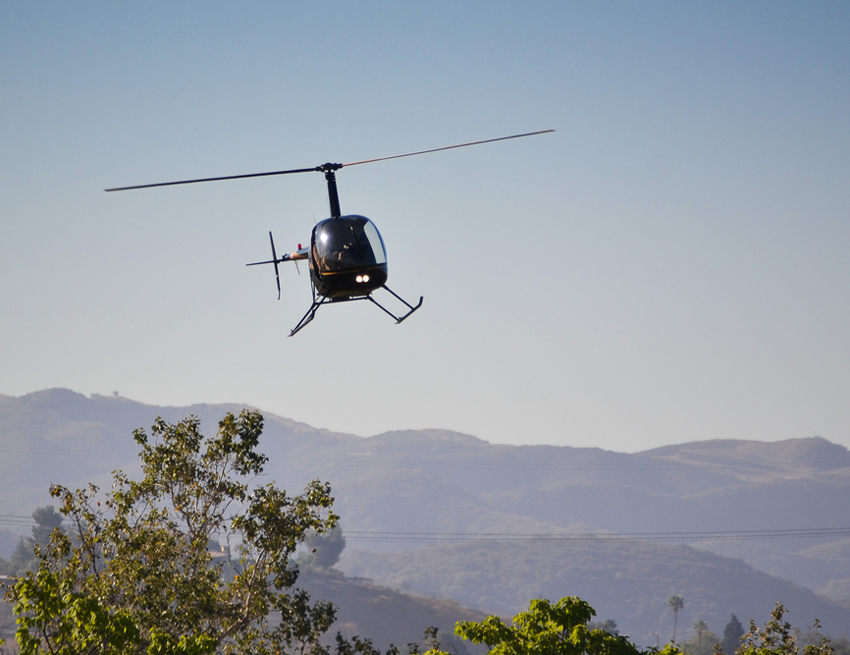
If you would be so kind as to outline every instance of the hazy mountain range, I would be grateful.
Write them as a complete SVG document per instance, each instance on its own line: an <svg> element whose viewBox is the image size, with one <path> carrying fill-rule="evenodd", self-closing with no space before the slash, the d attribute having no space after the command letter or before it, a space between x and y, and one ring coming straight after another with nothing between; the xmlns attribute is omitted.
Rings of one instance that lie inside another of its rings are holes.
<svg viewBox="0 0 850 655"><path fill-rule="evenodd" d="M321 430L267 413L261 448L270 458L267 477L293 492L315 477L331 482L348 544L338 568L415 593L454 599L479 611L511 614L524 608L531 597L580 595L642 644L668 641L674 620L665 600L675 593L685 597L685 608L679 615L680 639L696 619L704 619L720 634L731 613L763 622L777 600L786 603L793 624L804 626L817 617L834 636L850 629L850 451L818 437L780 442L724 441L694 442L629 455L586 448L493 445L471 436L441 430L401 431L365 438ZM152 407L117 397L85 396L66 390L48 390L16 398L0 395L0 446L6 460L0 484L0 517L8 529L26 530L23 520L36 506L48 504L47 486L54 481L73 487L92 481L108 483L112 469L136 470L136 447L130 432L150 425L158 415L172 422L195 413L210 434L226 411L239 412L241 405L201 405L189 407Z"/></svg>

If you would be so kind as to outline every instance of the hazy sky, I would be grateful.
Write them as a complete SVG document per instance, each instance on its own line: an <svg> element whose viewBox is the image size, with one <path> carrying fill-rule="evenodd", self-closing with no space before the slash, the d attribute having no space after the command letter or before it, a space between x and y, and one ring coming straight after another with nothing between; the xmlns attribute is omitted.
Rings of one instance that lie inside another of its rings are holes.
<svg viewBox="0 0 850 655"><path fill-rule="evenodd" d="M404 428L446 427L502 443L546 443L634 451L691 440L726 438L772 440L818 435L850 445L850 3L290 2L171 2L3 2L0 23L0 393L16 396L51 387L123 396L151 404L242 402L320 427L363 435ZM306 267L281 270L282 300L277 302L272 268L243 266L268 257L269 229L282 252L308 242L313 223L329 214L324 179L313 174L106 194L106 187L344 162L547 128L555 134L344 169L338 175L342 211L372 217L387 242L391 288L411 300L425 295L424 307L400 327L368 302L322 308L312 325L292 339L286 336L311 303Z"/></svg>

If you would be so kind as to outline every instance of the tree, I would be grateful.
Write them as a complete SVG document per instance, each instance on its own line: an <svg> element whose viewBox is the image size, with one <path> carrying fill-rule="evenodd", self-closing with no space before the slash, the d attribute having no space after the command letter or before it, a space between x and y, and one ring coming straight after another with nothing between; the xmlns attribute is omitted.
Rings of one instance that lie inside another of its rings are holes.
<svg viewBox="0 0 850 655"><path fill-rule="evenodd" d="M723 638L721 644L722 651L726 655L734 655L741 643L741 638L744 634L744 629L741 623L735 615L731 613L731 619L724 629Z"/></svg>
<svg viewBox="0 0 850 655"><path fill-rule="evenodd" d="M48 505L44 507L40 507L33 511L32 516L36 524L31 528L33 541L43 547L48 545L54 529L61 529L64 518L60 513L56 512L52 505Z"/></svg>
<svg viewBox="0 0 850 655"><path fill-rule="evenodd" d="M668 600L668 604L672 609L674 613L674 628L671 643L676 643L677 618L678 613L684 606L684 598L679 595L673 595Z"/></svg>
<svg viewBox="0 0 850 655"><path fill-rule="evenodd" d="M694 624L695 637L691 640L682 644L682 649L689 655L712 655L716 645L720 644L720 640L718 636L710 630L706 621L699 619Z"/></svg>
<svg viewBox="0 0 850 655"><path fill-rule="evenodd" d="M374 646L371 639L354 636L351 640L346 640L339 631L336 636L336 655L382 655L381 651ZM439 629L432 626L424 629L424 641L428 649L425 653L442 653L438 637ZM407 643L407 655L422 655L422 649L418 642ZM384 655L401 655L401 651L395 646L391 644Z"/></svg>
<svg viewBox="0 0 850 655"><path fill-rule="evenodd" d="M35 547L45 548L49 545L51 535L54 529L60 529L64 518L61 514L56 512L52 504L44 507L39 507L31 513L35 524L31 529L32 537L21 537L11 557L11 567L15 573L21 574L38 566L35 552Z"/></svg>
<svg viewBox="0 0 850 655"><path fill-rule="evenodd" d="M36 566L36 560L34 552L34 544L32 539L21 536L17 544L10 557L10 563L13 573L22 574Z"/></svg>
<svg viewBox="0 0 850 655"><path fill-rule="evenodd" d="M486 644L493 655L641 655L641 651L624 636L612 634L601 629L591 629L588 624L595 612L589 604L576 597L566 597L553 604L544 599L532 600L528 611L516 615L511 626L507 626L498 617L490 616L481 622L459 622L456 627L456 634L476 644ZM678 655L679 651L673 647L665 647L662 653L666 655ZM430 649L426 655L438 655L439 649Z"/></svg>
<svg viewBox="0 0 850 655"><path fill-rule="evenodd" d="M614 635L618 635L619 631L615 620L611 619L607 619L603 621L592 622L588 623L588 628L592 630L595 629L600 629L610 634Z"/></svg>
<svg viewBox="0 0 850 655"><path fill-rule="evenodd" d="M18 579L11 592L18 624L17 638L22 654L148 653L153 655L251 652L263 655L280 652L325 653L317 639L334 621L334 609L327 603L310 604L307 592L292 589L298 573L289 560L310 529L320 534L335 525L329 485L314 480L301 495L291 496L273 484L253 485L268 459L256 451L264 420L258 412L243 411L238 418L229 413L220 423L216 438L204 439L198 418L191 417L172 425L157 418L150 437L141 429L133 433L140 450L143 479L135 481L116 471L112 490L104 495L93 485L77 492L55 484L50 493L61 502L60 511L70 521L69 535L54 530L49 546L39 550L38 570ZM231 556L214 562L207 545L214 541L226 543Z"/></svg>
<svg viewBox="0 0 850 655"><path fill-rule="evenodd" d="M738 655L798 655L798 648L796 644L795 630L790 623L784 620L785 609L782 603L777 603L771 614L771 618L761 631L751 619L749 632L743 636L740 647L737 651ZM810 644L806 645L803 651L804 655L834 655L834 651L830 642L827 638L819 636L818 630L820 626L816 619L814 626L814 633L818 635Z"/></svg>

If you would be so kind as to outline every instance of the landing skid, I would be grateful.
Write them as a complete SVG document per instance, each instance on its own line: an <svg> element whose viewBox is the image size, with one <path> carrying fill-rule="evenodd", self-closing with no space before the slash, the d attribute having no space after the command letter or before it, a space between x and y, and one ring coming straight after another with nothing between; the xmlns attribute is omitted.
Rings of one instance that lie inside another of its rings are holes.
<svg viewBox="0 0 850 655"><path fill-rule="evenodd" d="M330 299L323 296L316 297L314 291L314 299L310 308L301 319L289 335L291 338L313 320L320 306L328 304L351 301L364 300L369 300L378 307L395 320L397 324L401 323L421 307L424 297L420 297L417 305L413 306L385 285L381 288L386 290L393 296L407 307L408 311L401 316L397 316L375 300L370 293L362 296L354 296L335 299Z"/></svg>

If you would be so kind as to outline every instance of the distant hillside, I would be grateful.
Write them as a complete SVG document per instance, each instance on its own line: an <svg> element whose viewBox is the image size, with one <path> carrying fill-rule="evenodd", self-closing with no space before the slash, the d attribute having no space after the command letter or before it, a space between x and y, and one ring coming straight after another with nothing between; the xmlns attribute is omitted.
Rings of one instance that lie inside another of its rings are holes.
<svg viewBox="0 0 850 655"><path fill-rule="evenodd" d="M459 655L464 655L465 646L472 648L472 644L462 645L462 640L452 639L455 623L459 621L480 621L486 618L486 614L467 609L451 601L413 596L372 584L367 581L318 573L302 573L297 585L308 591L313 601L324 600L332 602L337 609L337 620L327 635L332 639L338 631L349 639L355 636L371 638L374 645L384 651L392 644L397 645L403 653L407 644L413 642L423 643L424 630L429 627L437 627L441 633L440 637L443 642L450 638L454 648L460 651Z"/></svg>
<svg viewBox="0 0 850 655"><path fill-rule="evenodd" d="M510 616L523 609L530 597L554 599L574 594L588 601L597 611L601 619L615 618L620 631L645 646L655 645L655 634L660 634L662 643L672 637L673 617L666 601L676 593L685 597L685 607L679 617L679 636L690 637L690 625L702 618L720 635L732 612L745 621L750 618L764 624L776 601L782 601L790 612L788 618L798 627L810 626L817 617L828 633L838 636L850 629L850 611L807 589L756 570L742 562L680 545L611 542L604 539L554 543L531 539L523 543L472 544L437 546L392 553L347 551L339 565L352 575L365 576L412 592L455 599L464 605Z"/></svg>
<svg viewBox="0 0 850 655"><path fill-rule="evenodd" d="M522 545L493 543L494 533L519 536L609 533L647 533L646 539L670 539L661 533L683 533L677 539L744 561L754 567L845 600L850 592L850 550L846 546L850 524L850 451L817 437L772 443L741 441L710 441L670 446L634 455L589 448L493 445L474 437L443 430L398 431L367 438L330 432L268 414L261 448L270 458L267 478L294 492L316 477L331 482L350 547L342 562L372 578L408 584L421 591L462 599L444 590L457 587L483 611L512 611L528 602L525 595L586 593L605 602L609 618L634 622L635 636L644 620L656 631L667 614L650 609L657 600L679 592L710 616L712 629L732 611L742 618L763 616L794 587L746 569L750 587L739 594L749 605L736 605L727 588L712 581L746 571L739 560L715 557L711 566L695 565L710 555L675 545L630 542L596 551L607 560L588 566L597 573L580 575L563 563L564 551L541 546L522 557L537 567L527 571L501 558ZM149 426L158 415L172 422L194 413L209 434L227 411L239 412L241 405L198 405L190 407L151 407L118 397L86 396L65 390L48 390L16 398L0 396L0 443L6 462L0 482L0 514L10 517L25 515L48 502L47 487L51 481L75 487L92 480L107 485L113 468L135 472L137 448L131 437L132 429ZM453 584L436 583L448 574L434 568L432 585L415 586L426 577L423 566L405 569L434 549L394 553L448 538L461 541L431 562L455 573ZM732 531L838 528L832 536L744 540ZM844 611L809 594L801 594L791 619L798 623L811 612ZM635 603L632 610L610 603L609 587ZM831 631L850 631L850 619L835 613ZM485 548L494 548L500 567L475 559L489 557ZM646 568L620 569L631 558L648 563ZM679 572L670 580L657 572L665 568ZM551 590L543 582L550 579L564 581ZM477 596L470 591L470 585L481 587ZM387 552L377 560L369 552Z"/></svg>

